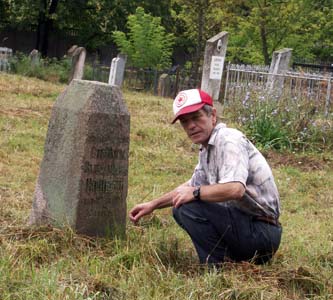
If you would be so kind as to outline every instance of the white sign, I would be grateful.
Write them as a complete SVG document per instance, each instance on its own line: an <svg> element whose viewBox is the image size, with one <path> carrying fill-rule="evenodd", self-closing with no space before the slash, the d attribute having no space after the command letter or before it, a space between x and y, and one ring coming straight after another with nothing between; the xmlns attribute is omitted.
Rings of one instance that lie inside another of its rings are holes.
<svg viewBox="0 0 333 300"><path fill-rule="evenodd" d="M225 57L219 56L212 56L211 64L210 69L210 73L209 78L212 79L216 79L221 80L222 76L223 68Z"/></svg>

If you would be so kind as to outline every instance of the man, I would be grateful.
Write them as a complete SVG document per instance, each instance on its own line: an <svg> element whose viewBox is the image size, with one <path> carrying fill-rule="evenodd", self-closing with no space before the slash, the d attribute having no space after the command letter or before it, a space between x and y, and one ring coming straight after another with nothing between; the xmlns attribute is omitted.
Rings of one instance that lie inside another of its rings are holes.
<svg viewBox="0 0 333 300"><path fill-rule="evenodd" d="M193 143L201 145L199 156L199 162L195 169L191 179L170 192L156 199L136 206L129 213L130 220L135 223L143 216L152 213L155 209L173 206L173 215L177 223L190 235L199 257L200 263L216 264L226 261L252 261L256 263L264 263L270 260L278 248L280 243L282 229L278 220L280 212L279 196L271 170L263 156L241 132L235 129L227 128L225 124L217 122L216 110L213 106L212 98L206 93L197 89L181 91L175 99L173 104L174 116L173 123L179 120L186 133Z"/></svg>

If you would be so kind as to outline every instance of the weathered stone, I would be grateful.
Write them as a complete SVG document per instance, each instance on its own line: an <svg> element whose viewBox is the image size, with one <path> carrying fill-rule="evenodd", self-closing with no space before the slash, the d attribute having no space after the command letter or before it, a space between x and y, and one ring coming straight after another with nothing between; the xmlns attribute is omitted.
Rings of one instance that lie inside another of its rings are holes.
<svg viewBox="0 0 333 300"><path fill-rule="evenodd" d="M117 57L112 59L110 70L109 79L108 83L111 85L116 85L120 87L122 86L125 70L127 56L123 54L118 54L118 56Z"/></svg>
<svg viewBox="0 0 333 300"><path fill-rule="evenodd" d="M67 89L58 98L53 108L45 144L45 151L36 187L30 220L30 224L39 224L52 223L58 225L68 224L79 233L95 236L101 236L125 233L126 217L126 203L128 179L128 164L130 117L119 88L103 83L78 80L73 80Z"/></svg>
<svg viewBox="0 0 333 300"><path fill-rule="evenodd" d="M286 48L276 51L274 51L273 54L269 72L269 74L267 82L267 88L268 92L273 93L278 97L281 93L283 89L284 80L284 76L283 76L288 70L292 54L292 49Z"/></svg>
<svg viewBox="0 0 333 300"><path fill-rule="evenodd" d="M68 55L73 57L72 58L72 67L70 76L68 81L69 83L74 79L82 79L84 74L84 68L86 56L86 49L83 47L78 47L75 45L68 50Z"/></svg>
<svg viewBox="0 0 333 300"><path fill-rule="evenodd" d="M172 92L171 89L171 79L169 75L164 73L159 77L158 86L158 96L165 97L170 97Z"/></svg>
<svg viewBox="0 0 333 300"><path fill-rule="evenodd" d="M214 101L214 105L216 106L215 100L218 102L221 83L222 74L223 70L227 47L228 39L228 32L220 32L220 33L209 39L206 43L204 58L204 62L202 76L201 85L201 89L206 92L212 97Z"/></svg>

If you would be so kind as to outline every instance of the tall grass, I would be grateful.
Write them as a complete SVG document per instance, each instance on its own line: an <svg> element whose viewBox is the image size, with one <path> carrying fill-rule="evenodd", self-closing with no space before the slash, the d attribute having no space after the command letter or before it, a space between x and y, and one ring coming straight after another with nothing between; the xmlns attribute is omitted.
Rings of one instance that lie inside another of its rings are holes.
<svg viewBox="0 0 333 300"><path fill-rule="evenodd" d="M264 149L288 150L297 151L325 151L333 149L333 113L326 116L320 110L319 104L313 100L301 99L297 99L285 96L278 99L268 95L264 97L254 93L250 95L247 95L243 101L236 102L226 108L226 113L230 119L243 129L248 134L249 138L253 141L260 147Z"/></svg>
<svg viewBox="0 0 333 300"><path fill-rule="evenodd" d="M50 227L30 228L26 224L31 206L35 182L43 152L44 139L51 109L55 98L66 86L19 76L0 74L0 290L0 299L177 299L281 299L333 299L333 239L332 230L333 200L331 190L333 183L332 153L293 155L286 153L278 158L286 163L277 164L276 153L270 151L271 163L275 166L273 170L281 195L283 210L281 220L283 227L283 237L281 247L270 265L258 266L246 263L222 265L219 269L209 269L199 264L190 239L174 222L168 209L161 210L146 218L137 226L127 223L127 238L122 240L114 239L94 238L78 235L70 228L54 228ZM130 157L128 203L129 208L142 201L150 200L189 178L197 160L197 148L192 146L179 125L170 126L172 100L124 91L124 97L131 114Z"/></svg>

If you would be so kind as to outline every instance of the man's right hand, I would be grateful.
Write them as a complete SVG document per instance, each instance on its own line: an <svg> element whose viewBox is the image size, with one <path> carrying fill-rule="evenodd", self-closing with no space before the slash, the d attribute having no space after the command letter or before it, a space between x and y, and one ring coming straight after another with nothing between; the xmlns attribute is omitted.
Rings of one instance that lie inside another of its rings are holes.
<svg viewBox="0 0 333 300"><path fill-rule="evenodd" d="M130 220L134 223L136 223L138 222L140 218L153 212L154 209L152 204L151 202L147 202L145 203L139 204L130 210L129 215Z"/></svg>

